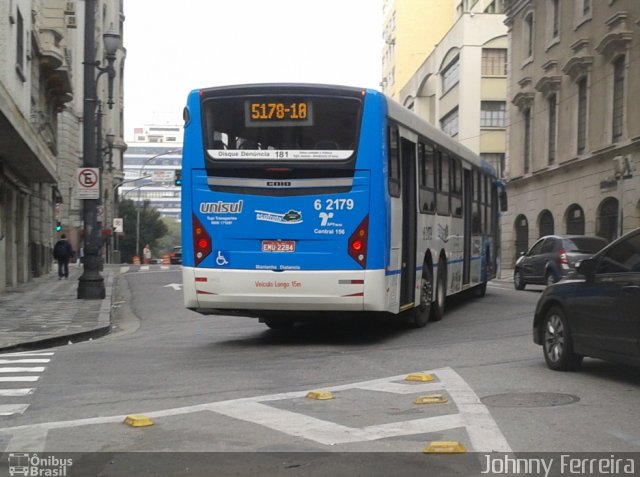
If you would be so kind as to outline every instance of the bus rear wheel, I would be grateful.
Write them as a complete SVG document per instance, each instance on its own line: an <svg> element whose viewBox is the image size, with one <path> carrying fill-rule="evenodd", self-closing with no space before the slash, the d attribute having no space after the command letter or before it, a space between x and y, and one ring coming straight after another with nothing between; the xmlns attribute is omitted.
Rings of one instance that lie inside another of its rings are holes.
<svg viewBox="0 0 640 477"><path fill-rule="evenodd" d="M425 326L428 322L430 318L432 303L433 277L433 273L430 267L426 263L423 267L420 290L420 300L419 305L412 310L413 312L410 322L411 326L415 328L420 328Z"/></svg>
<svg viewBox="0 0 640 477"><path fill-rule="evenodd" d="M438 264L437 277L435 293L435 299L431 307L430 321L439 321L443 319L446 296L446 265L444 260L440 260Z"/></svg>

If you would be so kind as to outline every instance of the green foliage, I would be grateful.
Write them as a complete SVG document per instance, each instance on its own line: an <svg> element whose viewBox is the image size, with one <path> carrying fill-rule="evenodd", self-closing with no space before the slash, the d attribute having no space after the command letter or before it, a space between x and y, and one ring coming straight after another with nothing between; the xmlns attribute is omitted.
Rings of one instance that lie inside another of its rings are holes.
<svg viewBox="0 0 640 477"><path fill-rule="evenodd" d="M121 261L131 263L134 255L141 255L144 244L149 244L154 257L159 257L158 241L168 233L168 227L161 218L159 212L146 201L137 209L135 201L125 199L120 202L119 207L119 217L123 217L124 227L124 234L119 234L118 243L118 248L121 252ZM138 214L139 212L139 249L136 245Z"/></svg>
<svg viewBox="0 0 640 477"><path fill-rule="evenodd" d="M168 217L164 217L161 219L167 227L168 231L163 237L159 239L157 243L158 247L158 254L171 253L174 246L181 244L181 223L174 219Z"/></svg>

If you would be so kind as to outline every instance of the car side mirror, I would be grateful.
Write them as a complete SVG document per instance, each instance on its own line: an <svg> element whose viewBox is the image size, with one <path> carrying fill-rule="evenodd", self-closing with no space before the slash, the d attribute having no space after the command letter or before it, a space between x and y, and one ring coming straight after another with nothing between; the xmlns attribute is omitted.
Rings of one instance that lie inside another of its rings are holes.
<svg viewBox="0 0 640 477"><path fill-rule="evenodd" d="M595 260L591 258L587 258L579 262L576 266L576 271L581 274L587 277L591 276L595 274L596 264Z"/></svg>

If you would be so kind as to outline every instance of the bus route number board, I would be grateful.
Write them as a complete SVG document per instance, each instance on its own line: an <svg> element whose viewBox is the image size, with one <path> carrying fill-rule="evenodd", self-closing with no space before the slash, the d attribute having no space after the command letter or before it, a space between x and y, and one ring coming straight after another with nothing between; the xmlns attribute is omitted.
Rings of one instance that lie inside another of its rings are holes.
<svg viewBox="0 0 640 477"><path fill-rule="evenodd" d="M295 252L295 241L271 240L262 240L262 252Z"/></svg>

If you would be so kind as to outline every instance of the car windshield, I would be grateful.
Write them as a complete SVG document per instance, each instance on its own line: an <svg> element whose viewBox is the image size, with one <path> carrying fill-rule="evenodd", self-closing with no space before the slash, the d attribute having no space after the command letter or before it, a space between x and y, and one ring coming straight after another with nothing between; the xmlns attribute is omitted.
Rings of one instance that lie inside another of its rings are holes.
<svg viewBox="0 0 640 477"><path fill-rule="evenodd" d="M563 239L563 247L567 252L582 253L594 254L603 248L608 242L604 239L596 237L573 237L572 239Z"/></svg>

